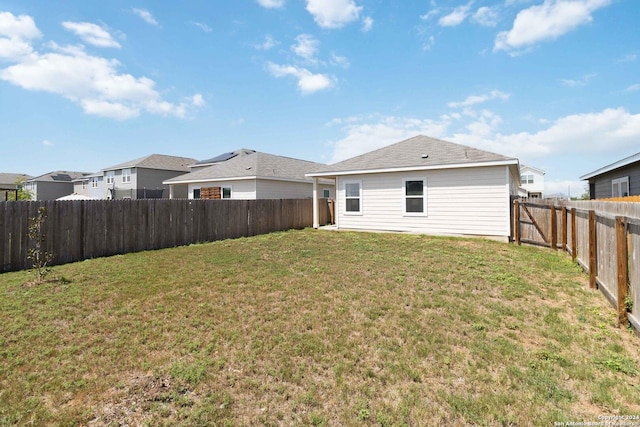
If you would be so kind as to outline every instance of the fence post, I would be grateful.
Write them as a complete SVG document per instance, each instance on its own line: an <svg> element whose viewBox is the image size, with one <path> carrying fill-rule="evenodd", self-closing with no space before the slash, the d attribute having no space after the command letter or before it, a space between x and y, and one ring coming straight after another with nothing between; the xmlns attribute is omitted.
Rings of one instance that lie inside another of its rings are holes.
<svg viewBox="0 0 640 427"><path fill-rule="evenodd" d="M627 234L627 230L625 218L621 216L616 216L616 231L617 261L618 283L617 290L618 326L627 324L627 313L626 304L628 281L628 257Z"/></svg>
<svg viewBox="0 0 640 427"><path fill-rule="evenodd" d="M562 222L562 250L565 251L567 250L567 210L565 206L563 206L561 210Z"/></svg>
<svg viewBox="0 0 640 427"><path fill-rule="evenodd" d="M571 212L571 222L572 226L570 227L572 228L571 235L572 233L571 242L571 247L572 261L576 262L577 256L577 239L576 216L576 209L572 207Z"/></svg>
<svg viewBox="0 0 640 427"><path fill-rule="evenodd" d="M519 201L515 199L514 204L514 219L515 225L514 230L515 236L515 240L518 245L521 245L520 226L520 214Z"/></svg>
<svg viewBox="0 0 640 427"><path fill-rule="evenodd" d="M589 266L590 284L590 288L594 289L597 288L597 283L596 279L597 275L597 249L596 218L595 211L591 210L589 212Z"/></svg>
<svg viewBox="0 0 640 427"><path fill-rule="evenodd" d="M551 223L551 236L550 241L551 247L553 250L557 250L557 220L556 209L555 205L551 205L550 209Z"/></svg>

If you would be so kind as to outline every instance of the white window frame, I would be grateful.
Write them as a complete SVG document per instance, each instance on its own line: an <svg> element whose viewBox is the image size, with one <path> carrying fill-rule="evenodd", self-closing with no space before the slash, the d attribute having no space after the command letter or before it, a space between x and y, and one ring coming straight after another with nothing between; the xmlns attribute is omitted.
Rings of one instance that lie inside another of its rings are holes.
<svg viewBox="0 0 640 427"><path fill-rule="evenodd" d="M232 186L221 186L221 191L220 195L221 199L232 199L233 197L233 191ZM229 192L229 197L224 197L225 190L226 188Z"/></svg>
<svg viewBox="0 0 640 427"><path fill-rule="evenodd" d="M96 177L90 178L91 188L98 188L98 178Z"/></svg>
<svg viewBox="0 0 640 427"><path fill-rule="evenodd" d="M427 181L426 177L407 177L403 178L402 187L402 208L404 216L418 216L422 217L427 216ZM409 181L422 181L423 185L423 194L420 196L406 196L406 183ZM415 199L421 198L423 201L423 212L407 212L406 207L406 202L408 198Z"/></svg>
<svg viewBox="0 0 640 427"><path fill-rule="evenodd" d="M115 171L107 171L106 174L106 183L107 185L112 184L115 182Z"/></svg>
<svg viewBox="0 0 640 427"><path fill-rule="evenodd" d="M628 176L612 180L612 197L624 197L629 196L630 191L629 186L629 178ZM623 195L623 184L626 184L626 196ZM616 191L617 189L617 193L616 195Z"/></svg>
<svg viewBox="0 0 640 427"><path fill-rule="evenodd" d="M131 178L132 170L129 168L125 168L127 169L122 169L122 183L131 183Z"/></svg>
<svg viewBox="0 0 640 427"><path fill-rule="evenodd" d="M349 180L343 182L344 200L344 215L362 215L363 209L362 184L362 180ZM359 193L358 197L347 197L347 184L358 184ZM347 199L355 199L357 198L359 201L359 211L347 211Z"/></svg>

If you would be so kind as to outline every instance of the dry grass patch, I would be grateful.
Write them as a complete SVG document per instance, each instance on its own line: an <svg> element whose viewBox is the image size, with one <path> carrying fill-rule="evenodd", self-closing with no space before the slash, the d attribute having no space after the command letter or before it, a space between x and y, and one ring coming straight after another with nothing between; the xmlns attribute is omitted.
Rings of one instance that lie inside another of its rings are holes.
<svg viewBox="0 0 640 427"><path fill-rule="evenodd" d="M640 414L638 339L627 330L615 327L615 313L600 294L587 289L584 275L565 254L489 241L392 234L335 233L304 230L93 260L57 267L54 273L67 281L26 288L27 273L0 274L0 316L9 320L0 333L0 424L54 425L382 425L549 425L556 421L597 421L598 415Z"/></svg>

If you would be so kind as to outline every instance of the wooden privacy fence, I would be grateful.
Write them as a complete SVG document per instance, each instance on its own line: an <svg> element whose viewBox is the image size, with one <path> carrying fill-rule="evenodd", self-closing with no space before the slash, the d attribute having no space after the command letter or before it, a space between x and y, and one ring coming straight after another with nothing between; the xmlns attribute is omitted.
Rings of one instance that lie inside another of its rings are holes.
<svg viewBox="0 0 640 427"><path fill-rule="evenodd" d="M32 267L27 257L28 249L34 247L28 236L29 220L34 218L41 207L45 207L47 216L42 228L45 237L45 250L53 256L52 265L118 254L171 247L268 233L276 231L309 227L313 222L312 199L244 200L100 200L76 201L0 202L0 272L15 271ZM328 224L328 209L320 209L320 224Z"/></svg>
<svg viewBox="0 0 640 427"><path fill-rule="evenodd" d="M600 289L618 312L619 323L624 325L628 322L640 333L640 203L635 203L584 201L558 201L554 202L517 200L514 203L514 239L519 245L521 242L549 247L555 250L559 248L570 253L572 257L589 275L590 287Z"/></svg>

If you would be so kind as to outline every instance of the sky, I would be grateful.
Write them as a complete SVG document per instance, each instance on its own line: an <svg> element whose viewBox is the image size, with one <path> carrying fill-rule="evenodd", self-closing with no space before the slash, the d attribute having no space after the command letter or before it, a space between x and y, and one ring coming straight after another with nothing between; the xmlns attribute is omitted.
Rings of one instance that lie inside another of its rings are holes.
<svg viewBox="0 0 640 427"><path fill-rule="evenodd" d="M0 172L25 173L35 176L56 170L91 172L154 153L204 159L242 148L330 164L420 134L518 158L521 163L545 170L545 193L580 196L586 187L580 176L640 151L640 0L190 0L174 1L127 0L0 0Z"/></svg>

